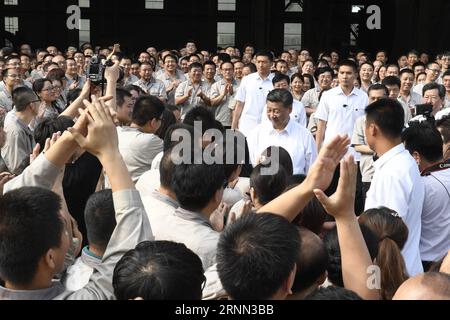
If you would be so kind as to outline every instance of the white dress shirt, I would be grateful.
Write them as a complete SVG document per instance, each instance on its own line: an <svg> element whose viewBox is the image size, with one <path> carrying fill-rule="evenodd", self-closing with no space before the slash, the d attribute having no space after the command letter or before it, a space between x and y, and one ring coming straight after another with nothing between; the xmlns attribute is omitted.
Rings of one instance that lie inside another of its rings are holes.
<svg viewBox="0 0 450 320"><path fill-rule="evenodd" d="M438 261L444 257L450 249L450 169L434 172L427 176L423 177L425 188L425 197L422 214L422 232L420 242L420 250L422 261Z"/></svg>
<svg viewBox="0 0 450 320"><path fill-rule="evenodd" d="M284 130L280 132L273 128L272 122L260 124L255 130L254 129L248 138L248 142L251 162L255 166L261 154L268 148L272 146L283 147L290 155L293 163L294 173L295 175L302 174L306 175L317 156L317 152L315 142L311 132L294 121L290 120L288 124Z"/></svg>
<svg viewBox="0 0 450 320"><path fill-rule="evenodd" d="M347 135L352 138L355 123L357 119L365 115L365 109L368 104L368 97L366 93L355 87L349 96L347 97L340 86L329 90L324 93L315 114L316 118L327 122L324 143L328 143L338 135Z"/></svg>
<svg viewBox="0 0 450 320"><path fill-rule="evenodd" d="M266 104L267 97L270 91L274 89L272 81L275 74L271 74L263 81L258 72L247 76L243 79L236 95L236 100L245 103L239 123L239 130L247 137L253 129L262 122L262 118L263 110Z"/></svg>
<svg viewBox="0 0 450 320"><path fill-rule="evenodd" d="M400 215L407 226L409 231L408 239L402 251L408 273L412 277L423 272L419 248L421 233L421 217L424 198L424 184L419 171L417 164L401 143L382 156L374 163L375 171L371 187L367 194L365 210L376 208L383 206L391 209L395 211Z"/></svg>

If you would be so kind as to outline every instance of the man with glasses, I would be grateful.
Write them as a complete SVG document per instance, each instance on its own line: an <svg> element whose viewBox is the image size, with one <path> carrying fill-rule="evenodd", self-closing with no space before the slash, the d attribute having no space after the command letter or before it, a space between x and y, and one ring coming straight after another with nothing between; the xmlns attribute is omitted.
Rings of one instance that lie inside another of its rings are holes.
<svg viewBox="0 0 450 320"><path fill-rule="evenodd" d="M426 72L426 80L424 84L419 84L414 87L413 91L421 95L423 94L423 89L426 84L438 82L437 81L441 73L441 68L438 63L434 62L432 62L427 65L425 72Z"/></svg>
<svg viewBox="0 0 450 320"><path fill-rule="evenodd" d="M20 72L16 69L6 69L2 71L3 80L0 84L0 112L8 112L12 110L13 106L13 102L12 93L14 89L20 84Z"/></svg>
<svg viewBox="0 0 450 320"><path fill-rule="evenodd" d="M2 148L1 153L9 172L16 175L20 175L30 162L30 155L33 151L35 144L33 134L29 127L30 124L38 114L39 110L40 101L37 95L30 89L26 87L21 87L14 90L12 95L15 108L14 117L5 124L6 139L5 146Z"/></svg>

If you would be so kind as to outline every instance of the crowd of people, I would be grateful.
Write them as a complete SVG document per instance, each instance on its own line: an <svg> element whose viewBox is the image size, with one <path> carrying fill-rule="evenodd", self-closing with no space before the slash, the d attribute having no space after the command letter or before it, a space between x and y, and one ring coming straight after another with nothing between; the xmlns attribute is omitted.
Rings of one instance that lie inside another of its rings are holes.
<svg viewBox="0 0 450 320"><path fill-rule="evenodd" d="M52 45L44 49L33 49L28 44L0 49L0 299L17 300L75 299L80 300L397 300L450 300L450 51L434 56L412 50L395 61L384 51L343 56L338 51L322 52L315 58L308 49L282 51L278 54L248 45L241 50L232 46L212 52L199 50L191 40L181 50L158 50L153 47L129 56L117 45L107 48L85 44L62 51Z"/></svg>

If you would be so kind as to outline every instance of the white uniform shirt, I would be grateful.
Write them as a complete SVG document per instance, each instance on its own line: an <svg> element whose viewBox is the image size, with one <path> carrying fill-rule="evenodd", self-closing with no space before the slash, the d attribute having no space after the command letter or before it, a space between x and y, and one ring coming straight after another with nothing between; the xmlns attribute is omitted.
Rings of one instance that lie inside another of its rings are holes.
<svg viewBox="0 0 450 320"><path fill-rule="evenodd" d="M327 122L324 143L328 143L338 135L347 135L352 138L355 123L357 119L365 115L365 109L368 104L368 97L366 93L359 89L355 88L349 96L345 95L340 86L335 88L331 89L324 93L315 114L316 118Z"/></svg>
<svg viewBox="0 0 450 320"><path fill-rule="evenodd" d="M271 74L263 81L258 73L254 73L247 76L243 79L236 95L236 100L245 103L239 123L239 130L247 137L253 129L262 122L262 116L263 112L269 92L273 90L273 86L272 81L275 74Z"/></svg>
<svg viewBox="0 0 450 320"><path fill-rule="evenodd" d="M422 214L422 230L420 242L420 250L422 261L438 261L444 257L450 249L450 169L434 172L429 175L422 178L425 186L425 197Z"/></svg>
<svg viewBox="0 0 450 320"><path fill-rule="evenodd" d="M261 154L268 148L272 146L282 147L287 150L291 157L295 175L302 174L307 174L312 164L315 160L317 156L317 152L315 142L313 136L308 130L292 120L290 120L286 128L280 132L274 129L271 123L264 123L258 126L251 134L248 138L248 142L251 162L255 166Z"/></svg>
<svg viewBox="0 0 450 320"><path fill-rule="evenodd" d="M395 211L400 215L407 226L409 231L408 239L402 252L408 273L412 277L423 272L419 248L421 233L421 220L422 208L424 200L424 184L417 165L402 143L382 156L374 164L375 172L369 192L368 190L365 210L376 208L383 206L391 209Z"/></svg>

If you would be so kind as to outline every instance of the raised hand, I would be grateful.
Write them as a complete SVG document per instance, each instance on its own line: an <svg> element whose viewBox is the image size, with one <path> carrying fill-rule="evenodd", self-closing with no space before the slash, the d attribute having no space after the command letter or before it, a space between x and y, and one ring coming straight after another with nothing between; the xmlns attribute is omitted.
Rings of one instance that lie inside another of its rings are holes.
<svg viewBox="0 0 450 320"><path fill-rule="evenodd" d="M96 156L101 160L103 157L110 156L117 156L118 152L118 140L116 128L109 110L104 101L100 100L93 96L92 98L93 102L91 103L85 99L84 103L87 108L84 114L85 120L82 120L84 125L87 125L87 136L84 136L83 132L83 128L69 128L69 131L75 140L81 148L88 151Z"/></svg>
<svg viewBox="0 0 450 320"><path fill-rule="evenodd" d="M305 183L310 190L318 189L321 190L326 190L331 184L336 168L341 160L348 151L348 148L350 144L350 138L347 136L338 136L325 146L323 146L316 160L310 169L309 173L304 183Z"/></svg>
<svg viewBox="0 0 450 320"><path fill-rule="evenodd" d="M329 197L326 196L323 191L319 189L315 189L314 192L316 196L328 213L336 218L336 220L347 217L354 217L354 205L356 189L357 165L355 164L353 156L350 156L341 162L339 182L336 193Z"/></svg>

